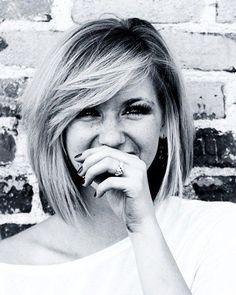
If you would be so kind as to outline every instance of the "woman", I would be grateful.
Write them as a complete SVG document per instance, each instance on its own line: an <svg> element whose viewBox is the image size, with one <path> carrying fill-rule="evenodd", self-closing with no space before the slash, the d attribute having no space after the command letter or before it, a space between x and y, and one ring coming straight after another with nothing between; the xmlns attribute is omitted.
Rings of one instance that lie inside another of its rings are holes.
<svg viewBox="0 0 236 295"><path fill-rule="evenodd" d="M42 193L48 200L55 212L53 216L41 223L0 243L0 294L60 294L115 294L119 295L186 294L202 295L207 294L235 294L236 286L233 271L236 267L236 254L235 205L228 203L207 203L202 201L181 199L182 186L191 169L193 132L191 117L178 70L162 38L152 25L146 21L135 18L126 20L106 19L89 22L66 33L49 55L26 92L23 108L23 118L27 128L29 156Z"/></svg>

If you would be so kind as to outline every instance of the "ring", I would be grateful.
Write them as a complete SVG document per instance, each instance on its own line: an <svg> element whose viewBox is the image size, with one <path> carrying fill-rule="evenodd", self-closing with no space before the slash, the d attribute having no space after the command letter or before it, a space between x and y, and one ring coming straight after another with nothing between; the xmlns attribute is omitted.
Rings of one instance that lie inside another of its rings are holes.
<svg viewBox="0 0 236 295"><path fill-rule="evenodd" d="M120 176L124 174L124 163L123 162L119 162L119 164L116 170L114 175L116 176Z"/></svg>

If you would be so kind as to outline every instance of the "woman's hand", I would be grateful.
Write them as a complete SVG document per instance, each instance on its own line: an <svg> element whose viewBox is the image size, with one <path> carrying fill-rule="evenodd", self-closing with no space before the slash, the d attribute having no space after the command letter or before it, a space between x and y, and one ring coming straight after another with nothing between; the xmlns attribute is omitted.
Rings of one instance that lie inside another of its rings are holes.
<svg viewBox="0 0 236 295"><path fill-rule="evenodd" d="M135 155L126 153L116 149L105 146L102 147L92 148L83 152L81 156L76 158L77 161L81 163L83 168L79 175L85 177L84 187L85 186L91 185L93 181L98 182L98 184L95 197L100 198L105 194L110 205L114 212L125 222L127 229L131 232L138 232L142 227L146 220L155 216L153 204L149 188L147 176L147 168L145 162ZM115 173L121 162L123 165L123 174L120 176L115 176ZM105 180L101 178L105 173L109 176Z"/></svg>

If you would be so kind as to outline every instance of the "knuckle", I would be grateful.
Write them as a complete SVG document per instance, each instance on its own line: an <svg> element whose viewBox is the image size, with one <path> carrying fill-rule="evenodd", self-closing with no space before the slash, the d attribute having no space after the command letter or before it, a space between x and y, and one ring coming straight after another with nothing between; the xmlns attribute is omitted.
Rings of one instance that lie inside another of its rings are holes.
<svg viewBox="0 0 236 295"><path fill-rule="evenodd" d="M103 145L102 148L103 151L105 151L109 150L109 147L105 145Z"/></svg>
<svg viewBox="0 0 236 295"><path fill-rule="evenodd" d="M142 160L140 160L140 168L146 170L147 168L147 167L146 163Z"/></svg>
<svg viewBox="0 0 236 295"><path fill-rule="evenodd" d="M88 169L88 165L85 163L83 163L82 166L82 173L86 172Z"/></svg>
<svg viewBox="0 0 236 295"><path fill-rule="evenodd" d="M90 159L86 158L84 162L82 164L84 172L85 170L86 172L89 168L90 164Z"/></svg>
<svg viewBox="0 0 236 295"><path fill-rule="evenodd" d="M135 159L140 159L137 155L133 154L130 154L131 157Z"/></svg>
<svg viewBox="0 0 236 295"><path fill-rule="evenodd" d="M90 179L92 177L92 173L91 168L89 169L88 170L86 174L86 179Z"/></svg>

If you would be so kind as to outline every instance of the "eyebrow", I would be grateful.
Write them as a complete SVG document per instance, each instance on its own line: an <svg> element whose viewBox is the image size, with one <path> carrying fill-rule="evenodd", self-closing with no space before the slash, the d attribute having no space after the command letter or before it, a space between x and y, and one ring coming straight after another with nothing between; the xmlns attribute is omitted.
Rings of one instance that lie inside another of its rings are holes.
<svg viewBox="0 0 236 295"><path fill-rule="evenodd" d="M149 99L147 98L141 97L137 97L135 98L131 98L124 102L124 106L130 105L136 102L140 101L144 101L150 103L151 105L155 105L155 103Z"/></svg>

